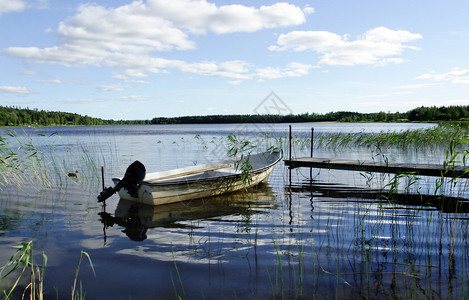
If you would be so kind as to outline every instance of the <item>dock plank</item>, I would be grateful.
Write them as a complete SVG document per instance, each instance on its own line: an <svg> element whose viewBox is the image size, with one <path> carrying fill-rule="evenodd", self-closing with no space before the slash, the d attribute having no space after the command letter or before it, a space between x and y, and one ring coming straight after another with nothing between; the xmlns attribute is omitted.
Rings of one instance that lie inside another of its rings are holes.
<svg viewBox="0 0 469 300"><path fill-rule="evenodd" d="M316 158L304 157L288 160L284 160L286 166L292 169L301 167L348 170L367 172L392 173L410 173L424 176L453 177L458 177L469 178L469 166L463 166L428 164L389 163L381 162L357 160L332 159L328 158Z"/></svg>

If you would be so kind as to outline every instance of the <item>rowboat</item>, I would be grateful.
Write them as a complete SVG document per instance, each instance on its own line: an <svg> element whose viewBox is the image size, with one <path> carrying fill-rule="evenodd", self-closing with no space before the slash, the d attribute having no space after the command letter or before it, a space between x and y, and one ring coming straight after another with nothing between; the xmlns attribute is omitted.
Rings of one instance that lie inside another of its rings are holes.
<svg viewBox="0 0 469 300"><path fill-rule="evenodd" d="M244 161L239 161L235 159L229 159L217 162L198 165L182 168L145 174L141 181L131 180L136 174L142 175L141 172L134 172L143 166L137 165L137 167L130 165L124 178L112 178L115 188L108 188L109 191L104 190L98 198L100 202L106 195L100 199L103 193L109 193L112 189L117 190L121 199L132 201L149 205L160 205L219 195L249 188L267 180L275 167L282 159L282 150L271 151L248 155L243 158ZM243 172L239 166L245 164L250 165L249 176L244 176Z"/></svg>

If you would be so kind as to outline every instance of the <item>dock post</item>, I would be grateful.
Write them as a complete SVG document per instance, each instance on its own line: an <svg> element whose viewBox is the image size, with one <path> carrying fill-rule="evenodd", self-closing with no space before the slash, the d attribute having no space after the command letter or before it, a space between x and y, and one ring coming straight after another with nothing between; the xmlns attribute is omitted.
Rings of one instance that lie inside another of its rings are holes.
<svg viewBox="0 0 469 300"><path fill-rule="evenodd" d="M292 129L290 124L289 126L289 158L290 162L292 158Z"/></svg>
<svg viewBox="0 0 469 300"><path fill-rule="evenodd" d="M312 127L311 130L311 144L310 155L311 159L313 157L313 153L314 139L314 127Z"/></svg>
<svg viewBox="0 0 469 300"><path fill-rule="evenodd" d="M289 159L291 163L292 157L292 132L291 125L289 125ZM290 166L289 169L289 189L291 193L291 172L292 170Z"/></svg>
<svg viewBox="0 0 469 300"><path fill-rule="evenodd" d="M310 150L310 156L312 159L313 155L314 138L314 127L312 127L311 130L311 136L310 147L311 145ZM310 185L312 185L312 168L310 168Z"/></svg>
<svg viewBox="0 0 469 300"><path fill-rule="evenodd" d="M102 182L102 187L103 191L105 189L104 174L104 166L101 167Z"/></svg>

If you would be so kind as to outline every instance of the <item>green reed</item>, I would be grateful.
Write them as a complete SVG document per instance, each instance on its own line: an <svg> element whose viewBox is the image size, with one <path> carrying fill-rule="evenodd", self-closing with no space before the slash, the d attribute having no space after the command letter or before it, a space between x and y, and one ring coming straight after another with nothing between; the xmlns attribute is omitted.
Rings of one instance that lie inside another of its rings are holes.
<svg viewBox="0 0 469 300"><path fill-rule="evenodd" d="M27 180L27 176L25 176L25 170L29 169L31 170L28 174L30 178L37 180L37 179L46 184L46 179L41 176L42 172L40 169L43 163L39 155L39 150L35 147L30 139L23 142L19 139L15 133L11 131L6 131L8 138L2 137L0 136L0 171L1 177L0 186L8 184L12 182L18 185L24 184ZM15 146L11 145L10 140L17 143Z"/></svg>
<svg viewBox="0 0 469 300"><path fill-rule="evenodd" d="M12 299L15 291L20 285L21 279L29 274L28 283L24 288L22 294L22 298L24 298L29 290L29 299L35 300L36 299L42 300L44 297L43 286L44 288L44 278L47 262L47 257L44 251L41 255L43 264L39 265L34 262L33 247L33 241L20 243L22 244L15 247L17 250L10 258L0 269L0 283L7 282L8 288L0 286L5 300ZM85 294L80 281L80 289L76 290L76 286L81 264L84 257L87 257L94 274L94 269L93 264L89 255L86 251L81 251L79 261L76 270L71 295L71 300L85 299ZM13 281L10 283L6 281L12 277Z"/></svg>
<svg viewBox="0 0 469 300"><path fill-rule="evenodd" d="M278 269L278 273L276 267L276 277L280 282L281 283L276 283L277 286L280 285L280 291L281 299L284 299L284 277L282 261L282 253L280 252L280 248L276 240L274 239L273 238L273 242L275 249L276 257Z"/></svg>
<svg viewBox="0 0 469 300"><path fill-rule="evenodd" d="M411 129L403 131L382 131L378 133L342 133L322 135L315 139L315 145L318 147L335 148L372 147L382 148L385 147L396 147L405 150L415 149L419 147L429 148L449 145L448 142L454 140L464 140L469 134L469 127L456 123L454 124L441 124L431 128Z"/></svg>
<svg viewBox="0 0 469 300"><path fill-rule="evenodd" d="M27 134L19 135L12 131L6 130L7 136L5 137L0 136L0 188L10 185L15 185L19 187L26 185L39 189L59 187L63 187L69 184L74 180L92 182L93 179L99 179L100 169L101 166L112 164L116 156L115 154L103 153L103 150L92 144L88 145L81 144L69 145L65 145L58 133L54 133L48 136L41 134L35 136L31 136ZM78 179L74 178L69 178L68 174L78 171ZM109 145L109 151L113 151L112 145Z"/></svg>
<svg viewBox="0 0 469 300"><path fill-rule="evenodd" d="M94 267L89 254L86 252L82 250L80 253L80 255L77 267L75 273L72 290L72 300L85 299L85 295L86 295L83 290L81 280L80 283L80 287L78 291L76 290L76 286L79 273L81 264L84 257L86 257L87 258L92 270L94 275L96 275L95 272Z"/></svg>
<svg viewBox="0 0 469 300"><path fill-rule="evenodd" d="M23 243L17 247L17 250L11 257L4 266L0 268L0 283L5 280L11 275L13 276L19 272L19 274L8 289L1 288L5 299L11 299L14 291L18 286L23 276L28 272L30 277L30 282L26 287L23 293L23 296L28 288L30 291L30 299L43 299L43 283L45 268L47 261L47 257L43 252L42 257L43 264L41 268L34 264L33 257L32 241L27 243Z"/></svg>
<svg viewBox="0 0 469 300"><path fill-rule="evenodd" d="M251 176L252 166L250 162L250 156L253 151L273 151L276 147L271 145L267 142L266 144L267 139L258 139L253 141L246 139L238 137L233 134L227 135L227 153L228 157L235 158L235 168L241 172L241 178L244 185L249 185L252 180ZM265 145L270 145L269 148Z"/></svg>

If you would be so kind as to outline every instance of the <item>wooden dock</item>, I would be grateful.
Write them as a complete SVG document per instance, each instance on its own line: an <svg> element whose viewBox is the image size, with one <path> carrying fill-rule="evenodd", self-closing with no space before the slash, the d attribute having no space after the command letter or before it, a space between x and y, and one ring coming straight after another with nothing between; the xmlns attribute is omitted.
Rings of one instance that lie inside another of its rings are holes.
<svg viewBox="0 0 469 300"><path fill-rule="evenodd" d="M398 174L413 174L425 176L451 177L454 178L458 177L469 178L469 166L461 166L429 164L390 163L370 161L356 160L331 159L327 158L317 158L303 157L305 158L288 159L284 161L286 166L292 169L301 167L346 170L365 172L393 173Z"/></svg>

